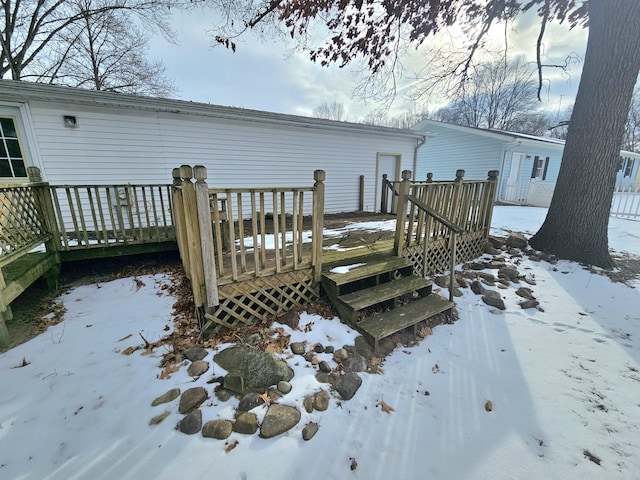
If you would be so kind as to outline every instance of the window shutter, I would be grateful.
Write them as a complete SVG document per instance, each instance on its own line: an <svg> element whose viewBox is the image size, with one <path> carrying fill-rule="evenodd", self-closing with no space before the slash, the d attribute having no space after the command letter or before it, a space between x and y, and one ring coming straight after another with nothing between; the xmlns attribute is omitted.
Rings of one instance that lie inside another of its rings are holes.
<svg viewBox="0 0 640 480"><path fill-rule="evenodd" d="M543 181L546 180L548 166L549 164L549 157L546 157L544 167L542 178Z"/></svg>
<svg viewBox="0 0 640 480"><path fill-rule="evenodd" d="M537 178L536 177L536 171L538 163L539 157L537 156L534 157L532 172L531 175L531 179Z"/></svg>

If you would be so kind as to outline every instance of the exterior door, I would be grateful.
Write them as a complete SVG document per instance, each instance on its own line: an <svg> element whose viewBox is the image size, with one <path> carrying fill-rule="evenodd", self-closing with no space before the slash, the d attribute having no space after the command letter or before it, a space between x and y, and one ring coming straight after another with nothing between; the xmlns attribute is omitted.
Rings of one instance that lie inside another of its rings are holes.
<svg viewBox="0 0 640 480"><path fill-rule="evenodd" d="M509 163L509 172L503 187L501 200L511 203L521 203L527 199L523 197L523 191L527 186L522 184L521 179L524 163L526 159L526 154L514 152L511 155L511 160Z"/></svg>
<svg viewBox="0 0 640 480"><path fill-rule="evenodd" d="M376 178L375 211L380 211L381 207L382 191L382 179L384 174L386 174L389 181L395 181L400 179L400 155L392 154L384 154L380 153L377 155ZM389 193L389 203L388 208L391 208L390 212L395 212L395 199Z"/></svg>

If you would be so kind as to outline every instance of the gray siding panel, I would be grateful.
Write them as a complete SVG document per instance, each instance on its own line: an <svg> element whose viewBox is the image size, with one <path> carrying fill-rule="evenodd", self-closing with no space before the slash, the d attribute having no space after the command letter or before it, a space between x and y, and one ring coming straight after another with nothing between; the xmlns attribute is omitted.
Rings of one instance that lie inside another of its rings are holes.
<svg viewBox="0 0 640 480"><path fill-rule="evenodd" d="M438 126L429 126L428 133L436 135L432 138L428 138L425 144L419 149L418 158L417 178L421 180L426 178L428 172L434 173L434 180L453 180L457 169L465 169L465 180L479 180L486 179L489 170L501 168L502 158L502 144L500 140L468 134Z"/></svg>

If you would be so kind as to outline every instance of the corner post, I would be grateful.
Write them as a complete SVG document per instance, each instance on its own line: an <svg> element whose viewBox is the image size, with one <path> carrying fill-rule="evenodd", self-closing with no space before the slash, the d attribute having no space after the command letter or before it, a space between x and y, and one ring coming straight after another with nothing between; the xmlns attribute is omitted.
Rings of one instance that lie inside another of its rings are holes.
<svg viewBox="0 0 640 480"><path fill-rule="evenodd" d="M182 180L182 190L184 211L184 215L186 226L186 245L189 252L190 266L190 280L191 280L195 306L201 308L204 304L203 291L204 274L202 262L202 255L198 217L195 188L192 182L193 170L189 165L182 165L180 168L180 176Z"/></svg>
<svg viewBox="0 0 640 480"><path fill-rule="evenodd" d="M175 230L176 240L182 262L183 268L187 277L190 278L190 264L189 251L186 243L187 239L186 234L186 223L184 215L184 205L182 187L182 181L180 177L180 168L172 168L172 175L173 180L172 187L172 210L173 222Z"/></svg>
<svg viewBox="0 0 640 480"><path fill-rule="evenodd" d="M365 179L364 175L360 175L359 180L359 211L364 211L364 195L365 183Z"/></svg>
<svg viewBox="0 0 640 480"><path fill-rule="evenodd" d="M394 254L399 257L402 257L402 252L404 244L405 226L406 221L408 201L411 185L411 181L410 181L412 173L410 170L402 170L402 180L399 186L398 193L396 221L396 229L394 243Z"/></svg>
<svg viewBox="0 0 640 480"><path fill-rule="evenodd" d="M462 223L459 220L461 208L461 193L463 185L463 178L466 170L458 169L456 172L456 177L454 181L454 189L452 201L450 221L458 224ZM450 230L450 271L449 294L449 300L453 303L455 280L455 267L457 262L456 258L457 248L457 236L454 231Z"/></svg>
<svg viewBox="0 0 640 480"><path fill-rule="evenodd" d="M322 269L323 225L324 225L324 208L325 186L324 182L326 177L326 172L323 170L314 170L314 177L313 214L312 243L313 241L312 262L314 270L314 283L318 284L321 281Z"/></svg>
<svg viewBox="0 0 640 480"><path fill-rule="evenodd" d="M212 226L211 221L208 186L206 182L207 174L207 170L205 166L198 165L193 167L193 173L196 180L195 189L199 229L201 244L204 281L204 288L203 299L206 297L205 310L211 309L219 304L219 298L217 285L215 255Z"/></svg>

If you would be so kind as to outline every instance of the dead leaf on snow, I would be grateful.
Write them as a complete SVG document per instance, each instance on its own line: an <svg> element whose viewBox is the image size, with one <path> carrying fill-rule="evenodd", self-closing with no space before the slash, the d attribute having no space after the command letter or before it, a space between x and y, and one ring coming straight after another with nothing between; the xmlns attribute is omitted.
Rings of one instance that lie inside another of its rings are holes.
<svg viewBox="0 0 640 480"><path fill-rule="evenodd" d="M350 457L349 460L351 461L350 468L352 471L356 470L357 466L357 462L355 458L354 457Z"/></svg>
<svg viewBox="0 0 640 480"><path fill-rule="evenodd" d="M237 446L239 442L236 440L234 440L226 445L225 450L226 453L228 453L232 450Z"/></svg>
<svg viewBox="0 0 640 480"><path fill-rule="evenodd" d="M485 404L485 409L487 412L491 412L493 410L493 406L491 401L488 400Z"/></svg>
<svg viewBox="0 0 640 480"><path fill-rule="evenodd" d="M133 334L129 334L125 336L118 340L116 341L119 342L123 341L125 340L133 336L131 335Z"/></svg>
<svg viewBox="0 0 640 480"><path fill-rule="evenodd" d="M596 464L599 465L601 464L601 459L595 455L590 452L590 451L585 449L583 452L583 455L591 461Z"/></svg>
<svg viewBox="0 0 640 480"><path fill-rule="evenodd" d="M383 412L387 413L391 414L390 413L395 411L395 409L390 406L383 401L381 399L376 405L376 407L380 406L382 411Z"/></svg>
<svg viewBox="0 0 640 480"><path fill-rule="evenodd" d="M434 373L438 373L440 370L439 365L436 363L432 368L432 372Z"/></svg>
<svg viewBox="0 0 640 480"><path fill-rule="evenodd" d="M123 356L124 355L130 355L134 352L140 348L140 346L131 346L122 351Z"/></svg>
<svg viewBox="0 0 640 480"><path fill-rule="evenodd" d="M159 378L162 379L167 379L171 378L171 374L176 372L179 370L179 366L175 365L167 365L162 371Z"/></svg>

